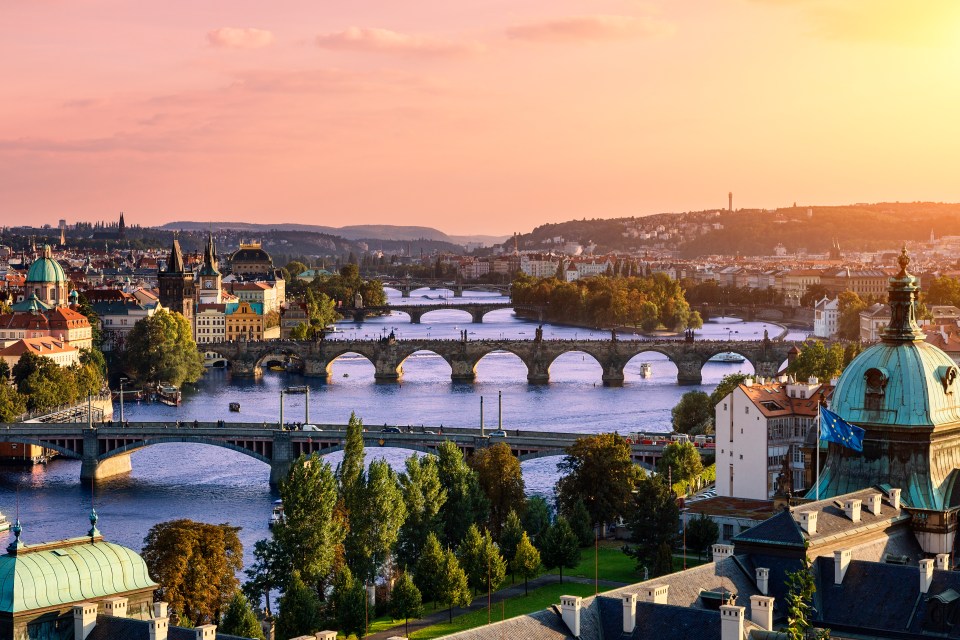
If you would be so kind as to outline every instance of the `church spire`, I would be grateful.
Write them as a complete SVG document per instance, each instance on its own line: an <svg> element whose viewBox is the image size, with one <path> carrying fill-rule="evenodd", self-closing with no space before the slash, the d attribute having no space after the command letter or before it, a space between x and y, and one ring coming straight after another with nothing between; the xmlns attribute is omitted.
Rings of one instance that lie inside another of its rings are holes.
<svg viewBox="0 0 960 640"><path fill-rule="evenodd" d="M891 319L889 324L882 334L882 340L887 343L911 342L924 340L925 336L916 322L916 308L917 294L919 290L918 279L906 270L911 261L904 246L898 260L900 271L890 279L889 298L889 304L891 311Z"/></svg>
<svg viewBox="0 0 960 640"><path fill-rule="evenodd" d="M172 244L170 256L167 262L167 266L166 271L169 273L181 273L185 271L183 256L179 241L175 235Z"/></svg>

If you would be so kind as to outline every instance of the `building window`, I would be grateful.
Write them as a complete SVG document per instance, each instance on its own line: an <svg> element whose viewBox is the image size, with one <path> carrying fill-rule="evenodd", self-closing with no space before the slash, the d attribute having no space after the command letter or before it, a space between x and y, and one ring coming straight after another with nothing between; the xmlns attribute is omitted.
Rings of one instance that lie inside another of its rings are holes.
<svg viewBox="0 0 960 640"><path fill-rule="evenodd" d="M729 541L734 536L733 529L733 525L726 522L723 526L723 539Z"/></svg>
<svg viewBox="0 0 960 640"><path fill-rule="evenodd" d="M866 384L865 389L864 408L869 411L875 411L882 410L884 406L885 394L885 389L888 382L888 378L885 372L877 368L870 368L864 375Z"/></svg>

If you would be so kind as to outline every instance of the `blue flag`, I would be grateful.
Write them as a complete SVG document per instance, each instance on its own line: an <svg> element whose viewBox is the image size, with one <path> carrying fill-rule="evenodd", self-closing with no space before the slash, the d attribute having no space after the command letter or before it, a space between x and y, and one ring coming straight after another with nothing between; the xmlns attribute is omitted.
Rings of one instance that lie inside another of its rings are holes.
<svg viewBox="0 0 960 640"><path fill-rule="evenodd" d="M820 439L862 452L865 430L857 426L849 424L839 416L826 408L820 407Z"/></svg>

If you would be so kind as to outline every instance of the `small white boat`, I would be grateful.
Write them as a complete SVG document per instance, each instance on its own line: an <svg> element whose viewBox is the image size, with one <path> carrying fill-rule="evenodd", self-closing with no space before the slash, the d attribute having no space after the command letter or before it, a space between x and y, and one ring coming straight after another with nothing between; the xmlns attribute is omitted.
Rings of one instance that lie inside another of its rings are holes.
<svg viewBox="0 0 960 640"><path fill-rule="evenodd" d="M279 523L283 522L283 507L282 500L278 500L273 504L275 505L271 514L269 522L269 527L272 528Z"/></svg>
<svg viewBox="0 0 960 640"><path fill-rule="evenodd" d="M649 362L643 362L641 366L640 374L642 378L647 378L651 377L652 373L652 368Z"/></svg>
<svg viewBox="0 0 960 640"><path fill-rule="evenodd" d="M722 353L714 356L709 359L713 362L728 363L741 363L745 362L746 358L740 354L734 353Z"/></svg>

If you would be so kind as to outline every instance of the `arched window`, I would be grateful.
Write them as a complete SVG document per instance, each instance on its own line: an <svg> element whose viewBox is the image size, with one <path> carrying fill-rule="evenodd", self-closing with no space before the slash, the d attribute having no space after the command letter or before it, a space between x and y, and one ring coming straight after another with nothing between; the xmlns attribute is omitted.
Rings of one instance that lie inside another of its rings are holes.
<svg viewBox="0 0 960 640"><path fill-rule="evenodd" d="M885 391L888 381L888 376L884 370L877 368L871 368L865 372L865 388L864 409L871 411L878 411L884 409Z"/></svg>

